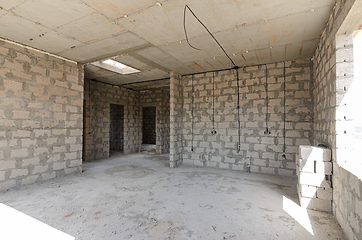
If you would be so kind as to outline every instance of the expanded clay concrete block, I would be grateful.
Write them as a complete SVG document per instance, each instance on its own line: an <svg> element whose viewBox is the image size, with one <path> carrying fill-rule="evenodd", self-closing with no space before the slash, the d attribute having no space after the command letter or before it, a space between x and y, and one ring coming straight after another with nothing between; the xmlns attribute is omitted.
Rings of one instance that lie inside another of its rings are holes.
<svg viewBox="0 0 362 240"><path fill-rule="evenodd" d="M310 159L316 161L322 161L327 162L331 161L331 150L327 148L318 147L301 145L300 147L299 145L299 156L301 159L308 160Z"/></svg>
<svg viewBox="0 0 362 240"><path fill-rule="evenodd" d="M315 165L315 171L317 174L332 175L332 162L316 162Z"/></svg>
<svg viewBox="0 0 362 240"><path fill-rule="evenodd" d="M300 185L301 198L302 197L315 198L316 196L317 191L317 187L313 186L305 185Z"/></svg>
<svg viewBox="0 0 362 240"><path fill-rule="evenodd" d="M322 183L325 179L325 175L318 174L312 173L307 173L301 172L299 176L298 175L298 180L299 184L304 185L306 185L320 187Z"/></svg>
<svg viewBox="0 0 362 240"><path fill-rule="evenodd" d="M326 188L328 189L322 188L317 188L317 192L316 197L319 199L332 200L332 195L333 193L332 188Z"/></svg>
<svg viewBox="0 0 362 240"><path fill-rule="evenodd" d="M314 173L328 175L332 175L332 162L321 162L314 160L310 158L311 159L299 159L298 165L299 167L300 172Z"/></svg>
<svg viewBox="0 0 362 240"><path fill-rule="evenodd" d="M300 172L304 172L313 173L315 172L315 161L310 159L299 159L298 165L299 167Z"/></svg>
<svg viewBox="0 0 362 240"><path fill-rule="evenodd" d="M300 202L302 208L304 208L321 211L327 212L331 212L332 210L332 201L330 200L319 199L313 198L301 197Z"/></svg>

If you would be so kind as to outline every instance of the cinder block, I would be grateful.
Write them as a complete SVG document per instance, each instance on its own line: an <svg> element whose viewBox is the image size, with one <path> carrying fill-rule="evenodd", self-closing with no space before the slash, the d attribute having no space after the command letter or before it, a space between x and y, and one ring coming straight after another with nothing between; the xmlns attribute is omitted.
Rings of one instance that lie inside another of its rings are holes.
<svg viewBox="0 0 362 240"><path fill-rule="evenodd" d="M29 138L31 133L31 131L21 130L17 130L19 131L15 131L12 133L12 137L17 138Z"/></svg>
<svg viewBox="0 0 362 240"><path fill-rule="evenodd" d="M322 161L327 162L331 161L331 151L330 149L318 147L308 146L301 145L300 147L299 145L299 157L304 160L308 160L310 159L316 161Z"/></svg>
<svg viewBox="0 0 362 240"><path fill-rule="evenodd" d="M80 173L82 171L81 168L82 167L70 167L72 168L68 168L64 169L64 171L65 175L72 174Z"/></svg>
<svg viewBox="0 0 362 240"><path fill-rule="evenodd" d="M54 163L53 164L53 170L59 170L67 168L66 167L66 162L56 162Z"/></svg>
<svg viewBox="0 0 362 240"><path fill-rule="evenodd" d="M16 187L16 180L10 180L0 183L0 191L3 191Z"/></svg>
<svg viewBox="0 0 362 240"><path fill-rule="evenodd" d="M319 199L332 200L332 188L326 188L328 189L321 188L317 188L317 193L316 197Z"/></svg>
<svg viewBox="0 0 362 240"><path fill-rule="evenodd" d="M318 174L331 175L332 175L332 162L315 162L316 168L315 172Z"/></svg>
<svg viewBox="0 0 362 240"><path fill-rule="evenodd" d="M27 173L29 173L27 169L14 169L11 171L10 178L11 179L16 178L20 176L25 176L29 174Z"/></svg>
<svg viewBox="0 0 362 240"><path fill-rule="evenodd" d="M302 208L304 208L321 211L327 212L331 212L332 210L332 201L330 200L319 199L315 198L311 198L301 197L300 202Z"/></svg>
<svg viewBox="0 0 362 240"><path fill-rule="evenodd" d="M299 186L301 197L315 198L316 196L317 191L317 187L313 186L305 185L300 184Z"/></svg>
<svg viewBox="0 0 362 240"><path fill-rule="evenodd" d="M29 153L27 148L22 148L24 149L17 149L11 150L11 154L10 157L13 158L20 158L29 156Z"/></svg>
<svg viewBox="0 0 362 240"><path fill-rule="evenodd" d="M71 152L69 153L65 153L64 156L64 160L73 160L77 158L77 152Z"/></svg>
<svg viewBox="0 0 362 240"><path fill-rule="evenodd" d="M47 171L49 167L50 166L47 165L43 166L35 166L35 168L34 168L32 173L35 174L43 173Z"/></svg>
<svg viewBox="0 0 362 240"><path fill-rule="evenodd" d="M37 182L38 178L39 180L39 175L35 175L27 177L23 179L22 178L21 185L25 185L30 184Z"/></svg>
<svg viewBox="0 0 362 240"><path fill-rule="evenodd" d="M224 162L227 163L233 163L233 165L236 161L235 157L227 157L227 155L224 159Z"/></svg>
<svg viewBox="0 0 362 240"><path fill-rule="evenodd" d="M0 171L0 181L4 181L5 179L5 171Z"/></svg>
<svg viewBox="0 0 362 240"><path fill-rule="evenodd" d="M28 111L19 110L15 110L11 113L13 113L12 117L14 118L12 119L29 119L30 117L30 112Z"/></svg>
<svg viewBox="0 0 362 240"><path fill-rule="evenodd" d="M43 181L55 178L56 176L56 172L51 172L53 173L45 173L41 174L41 177Z"/></svg>
<svg viewBox="0 0 362 240"><path fill-rule="evenodd" d="M206 164L206 166L211 167L212 167L216 168L218 163L216 162L211 161L207 161Z"/></svg>
<svg viewBox="0 0 362 240"><path fill-rule="evenodd" d="M34 158L25 159L23 160L22 165L24 167L26 167L30 165L36 165L40 163L40 158L38 157L32 157Z"/></svg>
<svg viewBox="0 0 362 240"><path fill-rule="evenodd" d="M281 168L277 169L278 173L278 175L287 176L293 176L294 174L293 175L293 170L285 169L279 169Z"/></svg>
<svg viewBox="0 0 362 240"><path fill-rule="evenodd" d="M307 185L311 186L320 187L322 183L325 179L325 175L318 174L312 173L308 173L300 172L300 175L298 176L299 184L303 185Z"/></svg>

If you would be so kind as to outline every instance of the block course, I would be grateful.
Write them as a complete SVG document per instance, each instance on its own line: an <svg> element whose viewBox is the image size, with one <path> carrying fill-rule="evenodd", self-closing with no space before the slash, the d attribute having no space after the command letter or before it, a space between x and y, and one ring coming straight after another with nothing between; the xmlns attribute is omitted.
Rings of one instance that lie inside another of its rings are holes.
<svg viewBox="0 0 362 240"><path fill-rule="evenodd" d="M240 111L240 152L237 151L238 143L237 99L238 99L237 91L236 72L226 71L216 72L214 80L214 102L215 110L214 123L217 135L210 134L213 128L212 118L213 114L213 90L212 73L196 74L193 80L191 75L182 78L183 95L183 124L182 136L184 140L183 151L183 157L184 161L191 164L224 168L246 171L249 166L253 172L283 175L296 175L295 162L298 152L298 145L303 144L311 144L313 135L313 110L311 72L311 63L309 59L286 62L285 97L285 113L286 118L285 127L286 131L285 138L286 148L283 152L284 136L284 106L284 63L267 64L268 78L268 111L267 113L266 70L266 65L241 68L239 69ZM265 134L266 126L266 114L268 114L268 128L271 134ZM192 110L194 112L193 127L192 131ZM191 92L193 84L194 93ZM192 107L192 96L194 103Z"/></svg>
<svg viewBox="0 0 362 240"><path fill-rule="evenodd" d="M82 65L46 54L8 41L0 40L0 46L2 50L0 54L0 149L0 191L64 175L69 172L81 172L81 161L74 164L73 161L81 159L82 145L82 139L83 87L84 81ZM74 141L70 144L65 142L65 137L74 136ZM58 95L62 97L62 103L57 102Z"/></svg>

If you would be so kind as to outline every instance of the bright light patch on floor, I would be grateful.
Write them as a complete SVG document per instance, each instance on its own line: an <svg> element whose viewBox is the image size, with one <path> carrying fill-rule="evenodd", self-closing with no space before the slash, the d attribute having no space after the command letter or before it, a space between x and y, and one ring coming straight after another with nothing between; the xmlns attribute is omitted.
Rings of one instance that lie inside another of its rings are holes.
<svg viewBox="0 0 362 240"><path fill-rule="evenodd" d="M74 240L75 238L54 228L20 212L12 208L0 203L0 224L1 228L0 235L0 239L14 240L23 239L52 240Z"/></svg>
<svg viewBox="0 0 362 240"><path fill-rule="evenodd" d="M136 69L119 62L113 59L108 59L101 61L93 62L92 65L118 73L125 75L125 74L129 74L136 73L140 72L140 71Z"/></svg>
<svg viewBox="0 0 362 240"><path fill-rule="evenodd" d="M301 207L297 204L295 203L291 200L284 196L283 197L283 210L289 214L292 217L306 230L312 235L314 235L312 227L311 222L308 215L307 209Z"/></svg>

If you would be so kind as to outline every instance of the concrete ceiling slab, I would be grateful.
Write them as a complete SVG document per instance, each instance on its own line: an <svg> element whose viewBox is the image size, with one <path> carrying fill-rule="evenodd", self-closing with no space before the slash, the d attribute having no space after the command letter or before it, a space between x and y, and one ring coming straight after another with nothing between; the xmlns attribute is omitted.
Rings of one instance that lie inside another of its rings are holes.
<svg viewBox="0 0 362 240"><path fill-rule="evenodd" d="M137 51L138 54L168 69L174 69L178 68L178 69L182 68L186 68L183 64L173 57L164 51L156 47L152 47L148 48Z"/></svg>
<svg viewBox="0 0 362 240"><path fill-rule="evenodd" d="M139 46L142 46L148 42L140 38L136 35L130 32L126 32L118 35L114 36L92 43L88 44L84 44L78 47L57 54L64 57L80 62L92 62L103 59L113 56L115 52L120 52L120 51Z"/></svg>
<svg viewBox="0 0 362 240"><path fill-rule="evenodd" d="M82 43L78 41L73 39L69 39L69 38L56 32L50 31L48 32L44 32L46 33L33 37L34 38L28 40L28 45L38 49L40 49L47 52L62 52L73 48L73 46L78 46L82 44ZM55 45L54 46L54 42L58 42L59 40L59 44Z"/></svg>
<svg viewBox="0 0 362 240"><path fill-rule="evenodd" d="M142 71L135 74L123 75L92 67L90 64L85 67L86 78L93 78L113 84L127 84L164 78L169 76L170 71L186 74L230 68L231 63L200 23L194 18L190 12L186 12L186 26L190 43L202 51L197 51L189 46L185 40L183 24L184 5L188 4L199 18L219 41L229 55L238 66L260 64L311 57L315 50L321 34L337 0L300 0L296 1L280 0L269 1L257 0L167 0L132 0L14 0L12 1L0 1L0 36L30 46L82 63L90 63L108 58L112 58ZM140 88L148 85L144 83Z"/></svg>
<svg viewBox="0 0 362 240"><path fill-rule="evenodd" d="M130 84L126 84L122 85L124 87L140 91L145 90L158 88L159 89L164 89L169 91L170 79L160 79L162 80L157 80L142 82L134 83Z"/></svg>
<svg viewBox="0 0 362 240"><path fill-rule="evenodd" d="M118 56L114 58L115 60L127 65L128 66L132 67L139 70L149 70L153 67L141 61L133 56L127 54L125 55Z"/></svg>
<svg viewBox="0 0 362 240"><path fill-rule="evenodd" d="M95 13L77 20L56 29L56 31L60 33L70 37L84 43L90 43L94 42L98 40L105 39L115 34L118 34L126 30L121 26L117 25L113 23L108 19L99 13Z"/></svg>
<svg viewBox="0 0 362 240"><path fill-rule="evenodd" d="M75 0L49 1L48 0L30 0L26 1L23 1L24 3L13 9L13 13L24 18L40 24L50 29L53 29L71 22L91 14L95 12L95 10L86 5L81 2L83 1ZM41 12L41 14L38 13Z"/></svg>
<svg viewBox="0 0 362 240"><path fill-rule="evenodd" d="M26 45L31 46L30 40L37 37L41 37L41 35L48 32L50 30L42 26L37 24L33 22L20 17L10 12L0 17L0 31L1 37L15 41Z"/></svg>
<svg viewBox="0 0 362 240"><path fill-rule="evenodd" d="M134 0L130 1L124 0L87 0L89 1L84 1L87 5L98 11L104 15L110 18L115 19L121 17L125 14L130 14L128 13L139 11L149 6L154 6L156 2L157 1L151 0Z"/></svg>

